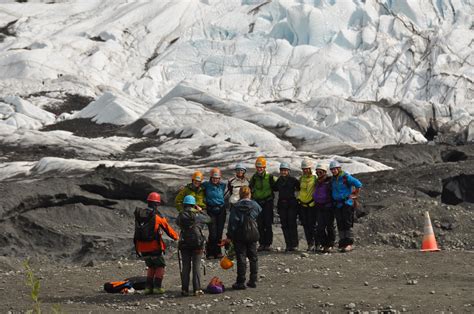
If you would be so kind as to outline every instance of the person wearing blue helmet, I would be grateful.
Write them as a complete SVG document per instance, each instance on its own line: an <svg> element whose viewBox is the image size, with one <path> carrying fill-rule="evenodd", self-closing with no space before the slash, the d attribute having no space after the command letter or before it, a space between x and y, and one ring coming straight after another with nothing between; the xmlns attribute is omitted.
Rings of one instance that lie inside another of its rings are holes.
<svg viewBox="0 0 474 314"><path fill-rule="evenodd" d="M281 226L284 236L286 247L285 252L297 251L298 246L297 217L298 210L296 197L295 193L300 190L300 181L290 174L290 167L288 163L282 162L279 167L280 171L280 175L273 187L274 191L278 192L278 197L277 208L280 219Z"/></svg>
<svg viewBox="0 0 474 314"><path fill-rule="evenodd" d="M195 197L191 195L186 195L183 200L183 209L176 218L176 223L181 230L179 237L178 247L182 262L181 281L181 285L182 289L181 293L184 297L189 295L190 274L192 268L192 282L194 295L198 296L204 294L201 285L201 261L205 245L205 238L202 231L204 225L210 223L211 219L196 203Z"/></svg>
<svg viewBox="0 0 474 314"><path fill-rule="evenodd" d="M359 180L342 170L342 166L336 159L330 162L330 170L333 176L331 181L332 195L335 206L334 211L339 237L339 248L341 252L349 252L353 250L354 236L352 229L354 221L355 209L355 204L354 200L357 200L362 184Z"/></svg>

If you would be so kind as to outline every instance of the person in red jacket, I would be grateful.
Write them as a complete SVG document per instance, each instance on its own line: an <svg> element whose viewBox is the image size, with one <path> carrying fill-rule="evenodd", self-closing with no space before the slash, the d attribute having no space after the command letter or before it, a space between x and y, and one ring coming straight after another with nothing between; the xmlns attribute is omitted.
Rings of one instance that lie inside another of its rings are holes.
<svg viewBox="0 0 474 314"><path fill-rule="evenodd" d="M158 193L152 192L147 196L148 208L137 208L134 213L135 217L135 225L134 242L137 255L143 258L147 266L145 294L163 294L166 290L161 286L165 271L165 265L164 255L166 246L162 239L163 230L173 240L178 240L178 235L168 223L166 219L159 213L158 208L161 202L161 198Z"/></svg>

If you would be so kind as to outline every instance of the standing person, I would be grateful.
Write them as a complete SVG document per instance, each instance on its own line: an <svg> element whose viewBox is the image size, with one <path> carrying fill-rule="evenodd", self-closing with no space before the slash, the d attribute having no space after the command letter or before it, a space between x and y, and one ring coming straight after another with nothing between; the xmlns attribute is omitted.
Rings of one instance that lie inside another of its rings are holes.
<svg viewBox="0 0 474 314"><path fill-rule="evenodd" d="M175 199L175 206L179 212L183 210L183 201L184 197L188 195L192 195L196 200L196 204L202 209L206 209L205 198L205 192L203 186L202 188L203 175L201 171L195 171L192 176L192 182L181 188L177 195Z"/></svg>
<svg viewBox="0 0 474 314"><path fill-rule="evenodd" d="M313 195L316 181L316 177L312 173L312 163L309 159L304 159L301 164L301 168L303 173L300 179L300 191L298 197L299 211L304 229L305 236L307 243L307 251L311 252L316 250L318 244L316 234L317 212L313 198Z"/></svg>
<svg viewBox="0 0 474 314"><path fill-rule="evenodd" d="M352 229L353 227L355 210L354 207L354 199L358 198L362 184L359 180L342 170L340 162L333 160L330 164L330 169L332 173L332 194L335 204L335 215L339 236L339 249L343 252L349 252L353 250L354 237Z"/></svg>
<svg viewBox="0 0 474 314"><path fill-rule="evenodd" d="M207 214L211 217L211 222L209 225L209 234L206 252L206 258L223 258L221 248L218 244L222 238L226 218L225 201L224 196L226 188L226 184L221 182L221 172L219 168L213 168L210 172L210 180L203 183L203 186L205 190L205 199Z"/></svg>
<svg viewBox="0 0 474 314"><path fill-rule="evenodd" d="M229 198L230 208L236 203L240 200L239 192L240 188L244 186L249 186L249 181L245 174L247 169L242 163L238 163L235 167L235 176L228 180L226 195Z"/></svg>
<svg viewBox="0 0 474 314"><path fill-rule="evenodd" d="M266 172L266 159L263 157L258 157L255 162L256 172L250 179L250 185L253 199L259 204L262 209L262 211L258 217L257 222L260 235L258 251L271 251L271 247L273 239L272 225L273 223L273 209L274 205L273 200L273 188L275 181L273 175Z"/></svg>
<svg viewBox="0 0 474 314"><path fill-rule="evenodd" d="M250 270L249 280L246 285L251 288L256 288L258 269L257 243L259 236L258 228L256 221L262 210L259 204L251 199L251 191L249 187L245 186L240 189L240 200L231 209L228 226L227 236L234 244L237 262L237 278L232 287L238 290L246 289L245 283L246 277L246 259L249 258Z"/></svg>
<svg viewBox="0 0 474 314"><path fill-rule="evenodd" d="M178 235L168 223L158 210L161 201L161 197L157 192L152 192L147 196L148 208L137 208L134 213L135 219L135 224L134 243L137 256L142 256L147 266L145 294L163 294L166 290L161 286L165 271L165 265L164 255L166 246L162 239L163 230L172 240L178 240Z"/></svg>
<svg viewBox="0 0 474 314"><path fill-rule="evenodd" d="M211 219L200 207L196 205L196 201L194 197L190 195L185 196L183 201L184 209L179 214L177 218L176 223L181 229L178 245L181 255L182 262L181 283L182 289L181 293L184 297L189 295L190 272L192 267L192 276L193 294L196 296L203 295L204 293L201 287L201 275L200 271L201 265L201 259L203 254L205 243L205 238L202 232L204 224L210 223Z"/></svg>
<svg viewBox="0 0 474 314"><path fill-rule="evenodd" d="M273 190L279 193L277 205L277 208L284 236L286 247L285 252L296 251L298 247L297 216L297 204L295 192L300 190L300 182L294 177L290 175L290 167L288 163L284 162L280 164L280 175L275 184Z"/></svg>
<svg viewBox="0 0 474 314"><path fill-rule="evenodd" d="M316 236L322 246L322 253L330 253L334 245L335 239L334 214L332 194L331 178L327 176L328 169L328 165L320 163L316 167L317 180L313 196L317 213L317 219Z"/></svg>

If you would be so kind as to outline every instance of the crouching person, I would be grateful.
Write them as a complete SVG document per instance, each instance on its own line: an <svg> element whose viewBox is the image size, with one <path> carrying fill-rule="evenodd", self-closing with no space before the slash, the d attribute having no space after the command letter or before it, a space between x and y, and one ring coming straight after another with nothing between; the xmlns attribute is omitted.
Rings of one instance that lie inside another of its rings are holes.
<svg viewBox="0 0 474 314"><path fill-rule="evenodd" d="M178 246L181 256L182 264L181 281L182 289L181 293L184 297L189 295L190 272L192 267L192 276L193 294L197 296L205 294L204 293L201 287L201 275L200 271L202 258L205 245L205 238L202 232L203 226L211 222L210 218L200 207L196 205L196 201L194 197L190 195L186 195L183 200L183 209L178 216L176 222L181 229Z"/></svg>
<svg viewBox="0 0 474 314"><path fill-rule="evenodd" d="M166 290L161 286L165 271L165 265L164 255L166 247L162 239L163 230L172 240L178 240L178 235L172 228L158 210L161 200L160 194L153 192L147 196L148 208L137 208L134 213L135 217L135 223L134 244L137 255L143 257L147 267L145 294L163 294Z"/></svg>
<svg viewBox="0 0 474 314"><path fill-rule="evenodd" d="M249 187L245 186L239 189L240 200L232 207L229 219L227 237L233 241L237 260L237 277L236 282L232 287L239 290L246 289L245 281L246 279L246 259L249 258L250 270L249 280L246 287L256 288L258 269L257 244L259 237L258 226L256 220L262 210L261 206L256 202L251 199L251 191Z"/></svg>

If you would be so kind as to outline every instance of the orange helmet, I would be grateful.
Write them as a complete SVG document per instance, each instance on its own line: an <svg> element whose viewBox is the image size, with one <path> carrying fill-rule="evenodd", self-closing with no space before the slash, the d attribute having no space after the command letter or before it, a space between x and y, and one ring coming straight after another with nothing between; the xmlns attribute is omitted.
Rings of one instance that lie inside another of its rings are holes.
<svg viewBox="0 0 474 314"><path fill-rule="evenodd" d="M255 166L257 167L261 167L265 168L266 166L266 160L263 156L259 156L259 158L258 156L255 162Z"/></svg>
<svg viewBox="0 0 474 314"><path fill-rule="evenodd" d="M211 169L210 173L210 177L213 178L221 178L221 172L219 168L215 168Z"/></svg>
<svg viewBox="0 0 474 314"><path fill-rule="evenodd" d="M152 192L148 195L147 200L149 202L154 202L161 203L161 198L160 194L159 194L156 192Z"/></svg>
<svg viewBox="0 0 474 314"><path fill-rule="evenodd" d="M225 256L221 259L220 263L221 269L222 267L225 271L226 270L232 267L233 265L232 259L231 261L227 256Z"/></svg>
<svg viewBox="0 0 474 314"><path fill-rule="evenodd" d="M198 171L195 171L192 176L192 180L194 180L200 182L203 180L203 176L202 172Z"/></svg>

